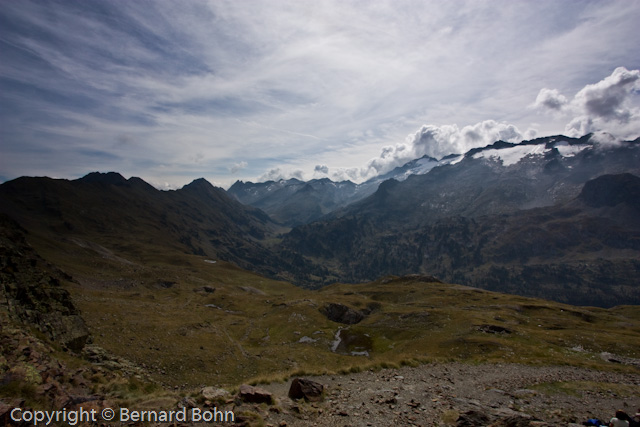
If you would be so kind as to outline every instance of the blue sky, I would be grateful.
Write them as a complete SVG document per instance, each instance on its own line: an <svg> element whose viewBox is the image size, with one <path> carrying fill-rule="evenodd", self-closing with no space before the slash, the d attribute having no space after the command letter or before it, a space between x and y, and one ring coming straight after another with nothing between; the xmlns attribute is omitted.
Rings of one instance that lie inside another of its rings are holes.
<svg viewBox="0 0 640 427"><path fill-rule="evenodd" d="M76 178L92 171L118 171L126 177L138 176L160 188L177 188L200 176L225 189L237 179L254 181L287 177L347 179L359 182L426 154L439 157L503 139L512 141L560 133L578 136L587 132L605 131L624 139L640 137L640 1L497 1L279 1L123 1L52 1L4 0L0 6L0 182L25 175Z"/></svg>

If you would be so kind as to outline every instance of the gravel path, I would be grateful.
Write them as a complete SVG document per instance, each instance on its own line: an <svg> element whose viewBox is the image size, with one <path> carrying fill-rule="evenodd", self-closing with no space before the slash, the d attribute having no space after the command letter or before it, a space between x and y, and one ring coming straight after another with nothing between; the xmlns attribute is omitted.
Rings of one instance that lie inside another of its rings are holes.
<svg viewBox="0 0 640 427"><path fill-rule="evenodd" d="M618 408L634 414L640 405L640 374L625 374L568 367L535 367L510 364L488 365L469 365L458 363L449 363L381 370L376 372L369 371L348 375L322 376L309 378L325 385L325 402L315 403L295 402L286 397L290 383L272 384L260 387L272 392L278 404L266 409L245 404L235 408L236 414L249 409L260 413L267 426L416 426L455 425L459 415L465 414L467 424L459 420L456 425L487 425L515 426L536 425L540 426L579 423L594 416L608 420ZM583 387L574 388L567 393L561 392L557 386L550 391L535 385L559 382L580 382ZM603 388L594 386L595 382L612 384Z"/></svg>

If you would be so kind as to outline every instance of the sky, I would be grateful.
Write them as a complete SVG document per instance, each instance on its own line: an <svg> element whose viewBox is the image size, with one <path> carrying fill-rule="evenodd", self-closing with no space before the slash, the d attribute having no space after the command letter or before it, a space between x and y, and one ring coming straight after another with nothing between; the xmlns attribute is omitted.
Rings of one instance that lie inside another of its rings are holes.
<svg viewBox="0 0 640 427"><path fill-rule="evenodd" d="M294 177L301 179L324 178L362 182L426 154L438 158L502 140L514 142L549 135L581 136L590 132L605 132L623 140L640 137L640 0L517 0L388 1L318 0L236 0L186 1L64 0L58 1L0 0L0 183L23 175L75 179L94 171L116 171L127 177L138 176L160 189L178 188L200 177L226 189L237 180L254 182Z"/></svg>

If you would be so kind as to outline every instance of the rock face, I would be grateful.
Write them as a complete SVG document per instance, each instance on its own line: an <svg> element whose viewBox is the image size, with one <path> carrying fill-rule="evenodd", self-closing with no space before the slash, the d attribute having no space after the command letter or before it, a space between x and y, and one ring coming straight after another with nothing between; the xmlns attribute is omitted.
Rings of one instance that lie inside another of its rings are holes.
<svg viewBox="0 0 640 427"><path fill-rule="evenodd" d="M5 216L0 215L0 310L6 310L10 318L30 327L35 327L51 339L78 353L90 339L90 334L79 312L72 301L69 292L62 288L60 281L65 279L70 280L68 276L45 262L26 242L23 230L14 222Z"/></svg>
<svg viewBox="0 0 640 427"><path fill-rule="evenodd" d="M349 324L349 325L358 323L364 319L364 314L360 312L345 305L336 303L330 303L320 308L320 312L324 315L330 320L338 323Z"/></svg>
<svg viewBox="0 0 640 427"><path fill-rule="evenodd" d="M324 388L323 384L306 379L300 378L295 378L292 382L288 394L289 398L296 400L304 398L307 401L314 402L323 401L323 396Z"/></svg>

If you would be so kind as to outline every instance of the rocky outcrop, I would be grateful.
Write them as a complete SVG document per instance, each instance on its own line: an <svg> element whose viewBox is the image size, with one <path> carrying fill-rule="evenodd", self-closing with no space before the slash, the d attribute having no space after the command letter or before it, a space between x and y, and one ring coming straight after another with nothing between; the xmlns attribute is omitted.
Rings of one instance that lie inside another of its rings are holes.
<svg viewBox="0 0 640 427"><path fill-rule="evenodd" d="M256 404L265 403L270 404L274 401L271 393L261 388L244 384L240 386L238 396L243 402L250 403L258 403Z"/></svg>
<svg viewBox="0 0 640 427"><path fill-rule="evenodd" d="M345 324L356 324L362 321L365 317L363 313L359 311L342 304L336 303L329 303L319 309L322 314L332 321Z"/></svg>
<svg viewBox="0 0 640 427"><path fill-rule="evenodd" d="M48 341L33 336L27 329L10 319L6 311L0 313L0 383L3 392L0 404L0 425L17 425L7 422L6 409L20 408L29 409L34 405L48 408L63 409L61 408L74 409L80 406L87 410L93 408L98 410L106 406L111 406L104 395L97 394L93 378L100 377L105 382L121 374L112 374L96 366L92 366L81 359L68 363L74 357L68 355L64 361L57 357L57 353Z"/></svg>
<svg viewBox="0 0 640 427"><path fill-rule="evenodd" d="M221 400L225 400L231 395L228 391L224 389L211 386L207 386L202 388L201 393L202 397L206 400L213 402Z"/></svg>
<svg viewBox="0 0 640 427"><path fill-rule="evenodd" d="M107 369L111 371L116 371L128 376L144 376L144 370L127 359L116 356L108 352L104 349L96 345L86 345L83 349L82 354L86 360L97 366Z"/></svg>
<svg viewBox="0 0 640 427"><path fill-rule="evenodd" d="M71 299L70 293L61 286L61 280L71 280L65 274L44 261L26 242L25 233L16 223L7 217L0 215L0 310L6 311L11 319L29 327L34 327L54 341L75 352L79 352L90 339L90 335L83 319Z"/></svg>

